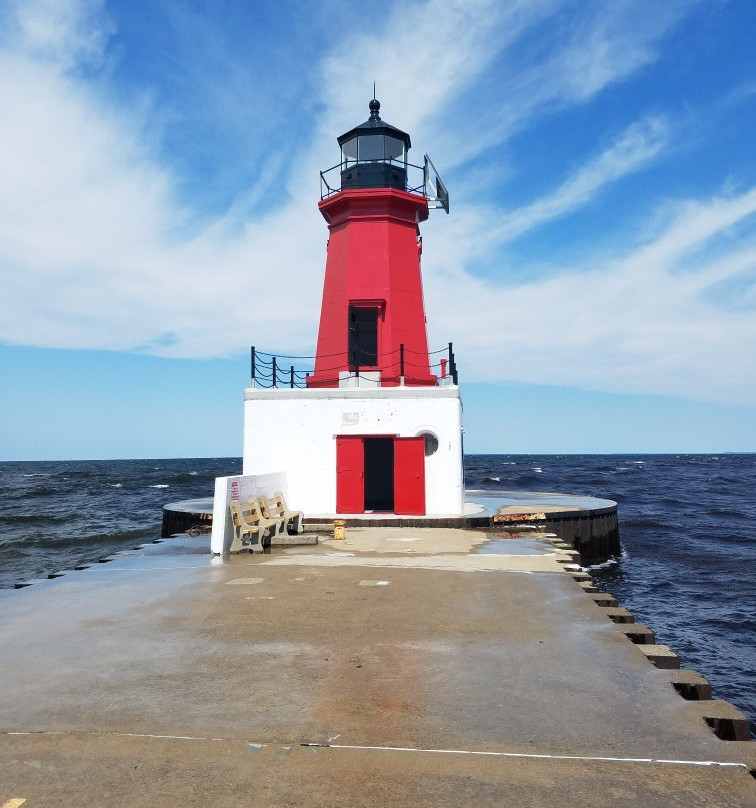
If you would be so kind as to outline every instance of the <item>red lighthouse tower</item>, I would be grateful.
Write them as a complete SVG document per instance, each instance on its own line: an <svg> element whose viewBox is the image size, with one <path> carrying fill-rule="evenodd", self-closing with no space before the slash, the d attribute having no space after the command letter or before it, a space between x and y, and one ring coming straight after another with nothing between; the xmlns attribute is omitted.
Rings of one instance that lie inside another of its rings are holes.
<svg viewBox="0 0 756 808"><path fill-rule="evenodd" d="M318 207L330 228L315 370L308 380L309 387L336 387L354 383L358 386L436 385L436 377L430 370L420 267L421 241L418 224L428 218L428 204L423 185L413 190L408 184L408 154L411 136L383 121L379 116L380 104L375 98L369 103L370 119L337 138L341 149L341 164L323 174L325 194ZM326 175L338 170L338 189L331 189Z"/></svg>
<svg viewBox="0 0 756 808"><path fill-rule="evenodd" d="M447 358L429 354L420 267L421 247L419 224L428 218L430 207L448 209L448 195L426 155L422 168L409 163L410 136L379 118L380 102L371 100L369 120L338 137L341 161L322 175L320 210L328 225L329 235L321 313L314 370L297 372L292 364L281 388L277 357L265 353L258 375L253 350L251 387L245 391L244 474L276 483L305 512L322 516L347 515L362 518L375 513L414 517L457 516L464 513L461 401L450 343Z"/></svg>

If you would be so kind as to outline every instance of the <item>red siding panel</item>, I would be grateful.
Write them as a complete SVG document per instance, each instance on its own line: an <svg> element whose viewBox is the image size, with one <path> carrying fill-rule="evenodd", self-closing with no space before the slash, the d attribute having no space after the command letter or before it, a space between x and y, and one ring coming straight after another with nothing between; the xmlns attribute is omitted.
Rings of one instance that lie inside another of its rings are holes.
<svg viewBox="0 0 756 808"><path fill-rule="evenodd" d="M337 436L337 467L336 471L337 475L336 509L338 514L355 514L364 512L364 446L362 437L348 436Z"/></svg>
<svg viewBox="0 0 756 808"><path fill-rule="evenodd" d="M395 514L416 515L425 515L426 511L425 500L425 466L424 437L414 437L412 438L395 438L394 445L394 510Z"/></svg>

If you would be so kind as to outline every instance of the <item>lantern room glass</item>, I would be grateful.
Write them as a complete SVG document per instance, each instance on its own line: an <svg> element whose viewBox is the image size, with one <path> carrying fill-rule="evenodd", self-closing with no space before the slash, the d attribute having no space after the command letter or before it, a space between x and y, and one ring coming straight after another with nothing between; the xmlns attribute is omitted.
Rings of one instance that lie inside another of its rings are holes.
<svg viewBox="0 0 756 808"><path fill-rule="evenodd" d="M406 155L404 142L397 138L380 134L361 135L344 142L342 146L342 165L345 169L358 162L396 162L406 165Z"/></svg>
<svg viewBox="0 0 756 808"><path fill-rule="evenodd" d="M405 145L403 141L397 138L386 136L385 139L385 150L384 155L385 159L398 161L406 164Z"/></svg>
<svg viewBox="0 0 756 808"><path fill-rule="evenodd" d="M357 162L357 158L358 154L357 150L358 142L358 138L355 137L345 142L342 146L342 165L346 168Z"/></svg>

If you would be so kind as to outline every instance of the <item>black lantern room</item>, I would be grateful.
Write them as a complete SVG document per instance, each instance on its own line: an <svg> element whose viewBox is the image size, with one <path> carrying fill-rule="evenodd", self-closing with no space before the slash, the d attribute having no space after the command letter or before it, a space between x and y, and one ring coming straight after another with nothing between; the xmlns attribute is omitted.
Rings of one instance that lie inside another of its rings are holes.
<svg viewBox="0 0 756 808"><path fill-rule="evenodd" d="M406 191L407 179L407 153L411 145L409 135L383 121L379 116L380 102L373 98L369 104L370 118L364 123L352 129L338 138L338 142L341 148L341 190L359 188L397 188Z"/></svg>

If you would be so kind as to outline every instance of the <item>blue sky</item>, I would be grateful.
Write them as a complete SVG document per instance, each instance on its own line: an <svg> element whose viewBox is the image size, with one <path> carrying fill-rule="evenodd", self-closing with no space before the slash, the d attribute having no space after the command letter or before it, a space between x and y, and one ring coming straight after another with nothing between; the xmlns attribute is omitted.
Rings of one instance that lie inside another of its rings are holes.
<svg viewBox="0 0 756 808"><path fill-rule="evenodd" d="M430 341L433 348L454 341L465 403L465 447L469 452L756 452L756 5L748 0L496 0L404 2L227 2L223 0L4 0L0 5L0 325L0 459L41 459L239 455L249 345L282 353L313 353L328 233L317 208L320 171L338 161L337 136L365 119L374 79L384 119L412 134L414 162L428 150L451 192L452 215L435 212L423 226L423 268Z"/></svg>

